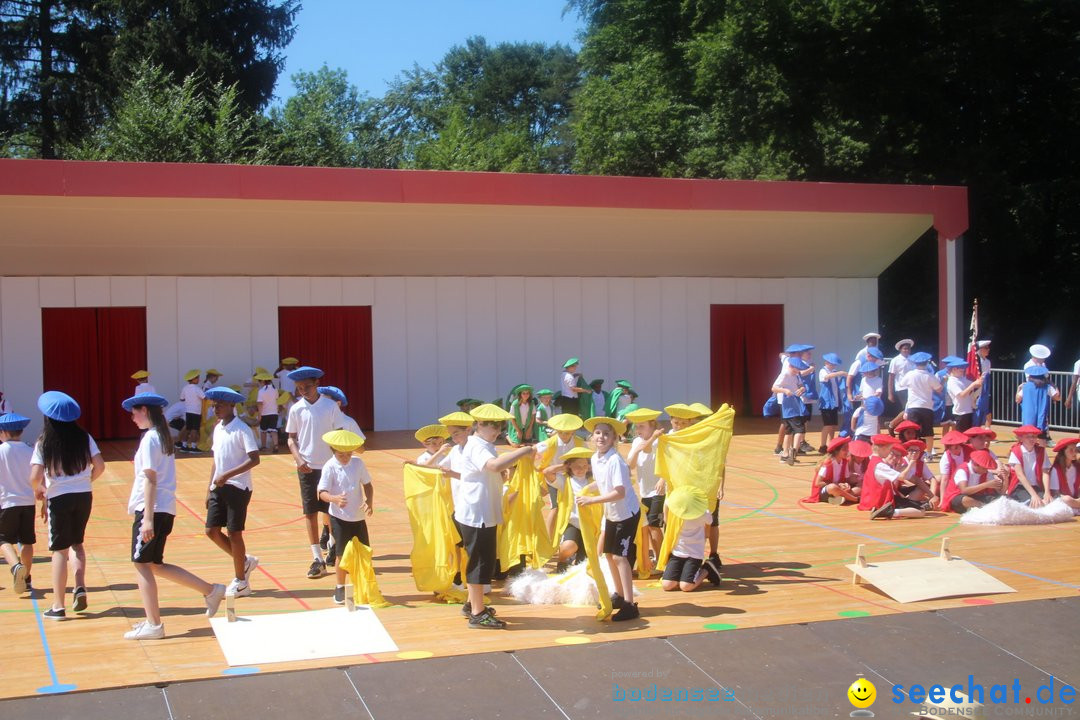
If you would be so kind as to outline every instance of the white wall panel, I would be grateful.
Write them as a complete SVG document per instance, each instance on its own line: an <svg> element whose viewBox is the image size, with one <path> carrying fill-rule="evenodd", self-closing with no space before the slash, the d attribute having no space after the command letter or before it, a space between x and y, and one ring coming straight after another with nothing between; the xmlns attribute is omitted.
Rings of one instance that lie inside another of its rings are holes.
<svg viewBox="0 0 1080 720"><path fill-rule="evenodd" d="M310 304L314 306L343 306L343 298L342 279L338 277L316 277L311 279L310 292Z"/></svg>
<svg viewBox="0 0 1080 720"><path fill-rule="evenodd" d="M429 310L436 323L434 334L437 338L437 355L438 365L436 369L437 391L436 395L437 411L435 418L456 410L455 403L465 395L468 382L467 296L466 279L459 277L443 277L434 279L436 290L436 305Z"/></svg>
<svg viewBox="0 0 1080 720"><path fill-rule="evenodd" d="M146 285L147 279L143 277L116 276L109 279L110 304L115 307L135 307L146 306Z"/></svg>
<svg viewBox="0 0 1080 720"><path fill-rule="evenodd" d="M467 317L466 328L467 386L462 389L461 397L469 396L488 402L500 395L497 379L496 354L497 337L496 324L496 308L498 303L496 279L492 277L469 278L466 284L466 297Z"/></svg>
<svg viewBox="0 0 1080 720"><path fill-rule="evenodd" d="M581 281L581 302L578 312L581 318L581 344L579 353L582 360L580 371L584 375L586 382L601 378L606 380L606 387L610 387L612 380L608 373L611 366L609 355L608 298L606 279L589 277Z"/></svg>
<svg viewBox="0 0 1080 720"><path fill-rule="evenodd" d="M867 327L863 325L860 306L861 300L860 280L842 278L834 280L837 292L838 346L837 352L848 366L853 361L856 354L865 344L861 339L863 334L874 328Z"/></svg>
<svg viewBox="0 0 1080 720"><path fill-rule="evenodd" d="M737 284L736 280L728 278L709 278L710 294L710 304L733 304L737 302Z"/></svg>
<svg viewBox="0 0 1080 720"><path fill-rule="evenodd" d="M110 305L110 283L108 277L75 277L75 306L80 307L106 307Z"/></svg>
<svg viewBox="0 0 1080 720"><path fill-rule="evenodd" d="M497 339L496 344L496 393L492 397L503 397L516 385L526 381L526 317L525 286L524 277L500 277L495 279L497 299L494 310Z"/></svg>
<svg viewBox="0 0 1080 720"><path fill-rule="evenodd" d="M555 390L559 387L562 364L572 356L582 357L586 374L590 374L589 363L594 361L583 356L582 347L582 280L578 278L553 278L552 285L554 312L554 350L555 362L550 372L551 382L556 384L551 388Z"/></svg>
<svg viewBox="0 0 1080 720"><path fill-rule="evenodd" d="M41 277L38 282L40 303L40 307L75 307L75 279L71 277Z"/></svg>
<svg viewBox="0 0 1080 720"><path fill-rule="evenodd" d="M687 402L701 402L707 405L711 405L710 374L710 283L708 278L686 278L687 307L687 364L685 370L687 381Z"/></svg>
<svg viewBox="0 0 1080 720"><path fill-rule="evenodd" d="M633 280L634 364L634 373L630 379L639 395L639 405L660 410L666 403L662 402L661 371L662 350L661 309L661 280L654 278L637 278Z"/></svg>
<svg viewBox="0 0 1080 720"><path fill-rule="evenodd" d="M367 277L348 277L341 278L342 286L342 305L349 306L370 306L374 304L374 279Z"/></svg>
<svg viewBox="0 0 1080 720"><path fill-rule="evenodd" d="M688 329L686 284L684 278L660 278L661 309L661 341L656 353L659 363L661 397L664 404L693 402L688 396L688 387L686 375L687 359L687 333Z"/></svg>
<svg viewBox="0 0 1080 720"><path fill-rule="evenodd" d="M436 326L434 320L437 297L437 287L433 278L405 278L405 332L407 347L406 372L407 380L403 397L407 397L409 418L428 418L423 424L434 422L439 415L435 391L436 387L438 366Z"/></svg>
<svg viewBox="0 0 1080 720"><path fill-rule="evenodd" d="M815 309L813 303L813 287L812 280L807 278L790 278L785 280L785 328L784 341L785 345L796 343L817 344L807 339L813 332L813 321Z"/></svg>
<svg viewBox="0 0 1080 720"><path fill-rule="evenodd" d="M287 307L312 305L311 298L311 278L305 277L280 277L278 281L278 300L280 305Z"/></svg>
<svg viewBox="0 0 1080 720"><path fill-rule="evenodd" d="M374 409L376 429L396 429L410 427L406 404L406 392L408 353L407 339L404 331L405 315L405 278L375 278L375 302L372 309Z"/></svg>
<svg viewBox="0 0 1080 720"><path fill-rule="evenodd" d="M250 281L250 312L252 335L249 363L253 369L257 366L264 366L273 373L277 367L281 358L279 351L279 338L277 278L252 277Z"/></svg>
<svg viewBox="0 0 1080 720"><path fill-rule="evenodd" d="M190 368L180 369L178 318L178 294L176 277L153 277L147 279L147 361L152 383L158 392L169 399L177 398L182 381L181 374Z"/></svg>
<svg viewBox="0 0 1080 720"><path fill-rule="evenodd" d="M606 374L602 375L606 379L605 390L610 391L614 389L616 379L628 379L634 383L636 361L634 345L635 330L634 321L634 280L630 278L612 278L607 281L608 287L608 306L607 311L608 335L608 358Z"/></svg>
<svg viewBox="0 0 1080 720"><path fill-rule="evenodd" d="M217 311L214 305L214 292L215 278L199 277L177 277L177 289L178 368L180 376L192 369L206 370L215 363L216 351L215 347Z"/></svg>
<svg viewBox="0 0 1080 720"><path fill-rule="evenodd" d="M3 336L3 353L0 358L3 368L4 392L9 410L25 415L33 420L24 437L33 438L40 432L41 426L36 401L43 389L42 342L41 313L38 298L38 278L7 277L0 286L0 332Z"/></svg>
<svg viewBox="0 0 1080 720"><path fill-rule="evenodd" d="M221 382L226 385L238 384L243 385L251 381L254 366L251 361L251 354L253 330L251 322L251 283L248 277L213 277L213 314L208 320L212 321L214 345L213 359L200 367L204 370L211 366L223 373Z"/></svg>
<svg viewBox="0 0 1080 720"><path fill-rule="evenodd" d="M837 288L835 280L815 277L812 281L812 293L814 309L811 335L815 338L814 343L817 347L817 357L824 353L835 352L843 357L838 335L838 319L842 313L837 304ZM822 362L817 362L818 367L822 366Z"/></svg>
<svg viewBox="0 0 1080 720"><path fill-rule="evenodd" d="M558 393L556 370L566 358L560 360L556 357L554 344L555 326L553 288L553 278L525 278L526 310L526 344L525 373L526 381L533 385L536 391L547 387Z"/></svg>

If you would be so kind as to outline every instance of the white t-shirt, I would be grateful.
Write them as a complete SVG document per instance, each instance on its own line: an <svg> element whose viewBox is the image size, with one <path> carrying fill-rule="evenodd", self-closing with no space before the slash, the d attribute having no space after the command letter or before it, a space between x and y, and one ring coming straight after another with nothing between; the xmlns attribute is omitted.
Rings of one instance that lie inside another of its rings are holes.
<svg viewBox="0 0 1080 720"><path fill-rule="evenodd" d="M636 457L636 473L639 493L641 498L649 498L657 495L655 488L657 481L655 473L655 460L656 440L646 449L641 449ZM631 453L644 447L646 441L640 437L635 437L631 446Z"/></svg>
<svg viewBox="0 0 1080 720"><path fill-rule="evenodd" d="M138 384L135 389L135 393L136 395L144 393L157 393L156 388L152 384L145 382Z"/></svg>
<svg viewBox="0 0 1080 720"><path fill-rule="evenodd" d="M677 557L684 558L704 559L705 553L706 526L711 522L711 514L707 513L698 518L683 520L682 528L671 553Z"/></svg>
<svg viewBox="0 0 1080 720"><path fill-rule="evenodd" d="M1017 452L1011 452L1009 458L1009 464L1013 466L1020 465L1028 481L1032 486L1039 487L1043 487L1042 476L1042 471L1048 471L1052 465L1049 456L1050 452L1044 452L1043 463L1042 469L1038 472L1036 468L1037 454L1035 449L1029 452L1021 447L1019 451L1022 457L1018 457ZM1051 477L1051 491L1056 489L1056 478Z"/></svg>
<svg viewBox="0 0 1080 720"><path fill-rule="evenodd" d="M917 368L904 374L897 384L898 389L908 389L908 395L906 408L911 409L919 408L924 409L933 409L934 392L942 390L942 384L935 374L921 368Z"/></svg>
<svg viewBox="0 0 1080 720"><path fill-rule="evenodd" d="M534 452L542 457L550 447L550 443L555 442L555 451L551 463L553 465L559 464L563 455L570 450L577 446L573 437L564 444L557 434L548 439L534 446ZM556 487L562 488L562 483L565 479L565 474L560 472L556 474Z"/></svg>
<svg viewBox="0 0 1080 720"><path fill-rule="evenodd" d="M1032 367L1037 365L1041 365L1046 366L1045 360L1037 360L1034 358L1029 358L1029 360L1024 364L1023 369L1026 370Z"/></svg>
<svg viewBox="0 0 1080 720"><path fill-rule="evenodd" d="M577 394L572 390L575 386L575 375L569 372L563 372L561 380L561 394L563 397L576 398Z"/></svg>
<svg viewBox="0 0 1080 720"><path fill-rule="evenodd" d="M445 465L441 465L460 475L464 473L465 469L464 447L455 443L451 449L447 454L445 461ZM452 501L456 514L456 509L461 505L460 490L461 482L460 477L455 477L451 476L450 483Z"/></svg>
<svg viewBox="0 0 1080 720"><path fill-rule="evenodd" d="M353 456L347 465L342 466L334 456L322 467L322 472L317 488L318 493L326 491L333 495L346 495L346 505L340 508L336 503L330 502L328 511L330 515L344 521L354 522L366 519L366 499L361 486L371 484L371 476L361 458Z"/></svg>
<svg viewBox="0 0 1080 720"><path fill-rule="evenodd" d="M201 415L202 409L202 401L205 396L204 391L196 384L186 383L180 392L180 400L184 402L185 412L189 414Z"/></svg>
<svg viewBox="0 0 1080 720"><path fill-rule="evenodd" d="M287 392L291 395L295 395L295 381L288 378L288 374L292 371L283 369L276 374L278 381L280 390Z"/></svg>
<svg viewBox="0 0 1080 720"><path fill-rule="evenodd" d="M278 406L277 401L278 391L273 387L269 385L260 388L257 394L257 400L259 407L260 416L274 415L278 414Z"/></svg>
<svg viewBox="0 0 1080 720"><path fill-rule="evenodd" d="M1073 375L1075 376L1080 375L1080 360L1077 360L1073 367ZM1080 400L1080 383L1077 383L1077 396Z"/></svg>
<svg viewBox="0 0 1080 720"><path fill-rule="evenodd" d="M786 389L794 393L800 387L800 383L798 377L787 369L786 369L778 375L772 386ZM786 394L778 392L776 398L777 403L782 403Z"/></svg>
<svg viewBox="0 0 1080 720"><path fill-rule="evenodd" d="M322 395L313 405L303 398L298 399L289 410L286 428L287 433L296 435L299 456L312 470L321 469L333 456L333 452L322 439L323 434L336 429L341 429L343 425L342 414L336 402Z"/></svg>
<svg viewBox="0 0 1080 720"><path fill-rule="evenodd" d="M135 474L128 505L128 513L132 514L145 509L144 483L146 470L152 470L156 475L156 489L154 507L154 513L176 514L176 491L175 456L165 454L159 435L153 428L143 433L134 460Z"/></svg>
<svg viewBox="0 0 1080 720"><path fill-rule="evenodd" d="M32 447L21 441L10 440L0 443L0 509L19 506L35 506L35 499L30 478L30 466L34 451Z"/></svg>
<svg viewBox="0 0 1080 720"><path fill-rule="evenodd" d="M869 376L864 374L860 378L860 383L858 392L864 399L867 398L882 395L883 384L881 376Z"/></svg>
<svg viewBox="0 0 1080 720"><path fill-rule="evenodd" d="M215 425L213 432L212 445L215 470L219 473L226 472L247 462L251 452L258 452L258 445L251 427L237 416L226 425L220 422ZM252 490L251 470L227 479L226 484L248 491ZM211 479L210 489L214 489Z"/></svg>
<svg viewBox="0 0 1080 720"><path fill-rule="evenodd" d="M580 477L571 475L570 477L573 494L575 498L581 495L582 491L591 483L586 475ZM576 527L580 528L580 522L576 502L571 502L570 507L570 514L568 522ZM564 475L559 474L552 484L560 493L564 486L566 479Z"/></svg>
<svg viewBox="0 0 1080 720"><path fill-rule="evenodd" d="M890 360L888 372L894 376L894 382L907 372L916 368L915 364L910 359L902 354L898 354Z"/></svg>
<svg viewBox="0 0 1080 720"><path fill-rule="evenodd" d="M71 476L52 476L49 469L45 464L42 456L40 442L34 448L31 464L43 465L45 472L45 483L47 491L47 497L51 498L66 494L92 491L91 482L92 462L88 461L84 469L75 475ZM89 446L90 459L101 454L99 449L93 437L87 435Z"/></svg>
<svg viewBox="0 0 1080 720"><path fill-rule="evenodd" d="M604 495L621 486L625 489L624 497L604 504L605 517L613 523L628 519L640 511L640 502L630 479L629 466L613 446L602 456L595 453L591 459L593 477L600 495Z"/></svg>
<svg viewBox="0 0 1080 720"><path fill-rule="evenodd" d="M418 456L415 462L418 465L426 465L431 461L434 455L426 450ZM449 459L449 451L435 464L438 468L450 468Z"/></svg>
<svg viewBox="0 0 1080 720"><path fill-rule="evenodd" d="M959 377L950 375L947 380L946 387L953 406L953 413L956 415L962 415L974 412L975 393L970 393L965 396L959 394L969 387L973 381L964 376Z"/></svg>
<svg viewBox="0 0 1080 720"><path fill-rule="evenodd" d="M970 462L957 469L953 477L954 482L958 488L966 487L969 483L974 484L979 484L986 481L986 474L980 477L974 469L974 466Z"/></svg>
<svg viewBox="0 0 1080 720"><path fill-rule="evenodd" d="M484 470L486 462L499 456L494 445L484 440L478 435L471 435L462 451L462 468L458 496L455 500L455 517L459 523L472 527L492 527L502 523L502 477L501 473Z"/></svg>
<svg viewBox="0 0 1080 720"><path fill-rule="evenodd" d="M853 412L853 418L856 418L856 425L855 434L858 436L872 436L879 433L879 424L880 416L875 416L871 415L865 411L865 407L860 406Z"/></svg>
<svg viewBox="0 0 1080 720"><path fill-rule="evenodd" d="M847 461L837 461L833 460L819 468L818 477L829 480L829 482L846 482Z"/></svg>
<svg viewBox="0 0 1080 720"><path fill-rule="evenodd" d="M874 475L875 478L883 487L886 483L895 485L900 476L901 472L893 468L884 461L876 463Z"/></svg>
<svg viewBox="0 0 1080 720"><path fill-rule="evenodd" d="M341 415L342 423L340 429L346 430L354 433L364 440L366 437L356 421L352 417L342 413Z"/></svg>

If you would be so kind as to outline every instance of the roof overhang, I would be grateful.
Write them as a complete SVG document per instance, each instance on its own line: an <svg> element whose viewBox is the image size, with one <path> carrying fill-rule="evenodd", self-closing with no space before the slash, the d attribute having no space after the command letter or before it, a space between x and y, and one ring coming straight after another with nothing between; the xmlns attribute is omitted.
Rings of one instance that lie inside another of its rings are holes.
<svg viewBox="0 0 1080 720"><path fill-rule="evenodd" d="M704 180L252 166L0 160L0 245L4 275L237 275L446 276L537 275L781 277L875 277L931 226L947 237L958 237L967 227L967 194L963 187Z"/></svg>

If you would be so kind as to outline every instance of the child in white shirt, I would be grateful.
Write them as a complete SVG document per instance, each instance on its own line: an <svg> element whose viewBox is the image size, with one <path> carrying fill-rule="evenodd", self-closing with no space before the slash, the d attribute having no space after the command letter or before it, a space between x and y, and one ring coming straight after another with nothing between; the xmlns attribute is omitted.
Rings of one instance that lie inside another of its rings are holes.
<svg viewBox="0 0 1080 720"><path fill-rule="evenodd" d="M16 595L24 594L29 588L34 545L36 541L35 526L35 498L30 476L33 448L21 441L22 434L30 419L14 413L0 414L0 551L8 564L13 580L12 587ZM21 546L18 554L15 549L16 544Z"/></svg>
<svg viewBox="0 0 1080 720"><path fill-rule="evenodd" d="M318 499L329 504L330 524L334 545L343 552L347 544L355 537L362 543L370 547L370 543L366 519L373 514L373 487L370 475L362 459L353 453L363 445L364 440L351 431L339 430L324 434L322 440L328 444L334 456L323 465L318 486ZM336 582L333 599L336 604L345 604L345 584L347 571L338 563L335 570Z"/></svg>

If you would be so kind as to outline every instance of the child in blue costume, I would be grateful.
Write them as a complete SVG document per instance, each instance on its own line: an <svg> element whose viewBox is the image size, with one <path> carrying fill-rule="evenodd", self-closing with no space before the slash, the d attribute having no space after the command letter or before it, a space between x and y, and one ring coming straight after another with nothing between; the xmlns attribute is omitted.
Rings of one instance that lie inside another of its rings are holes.
<svg viewBox="0 0 1080 720"><path fill-rule="evenodd" d="M1037 427L1040 431L1039 437L1049 441L1048 426L1050 402L1060 400L1060 394L1056 387L1049 383L1049 372L1044 365L1032 365L1026 369L1027 380L1018 387L1016 395L1016 401L1021 407L1021 424Z"/></svg>

